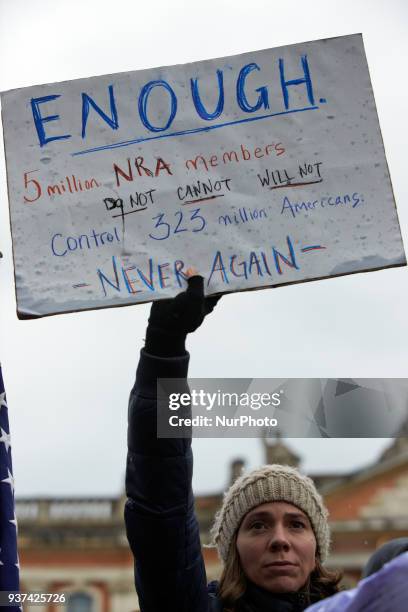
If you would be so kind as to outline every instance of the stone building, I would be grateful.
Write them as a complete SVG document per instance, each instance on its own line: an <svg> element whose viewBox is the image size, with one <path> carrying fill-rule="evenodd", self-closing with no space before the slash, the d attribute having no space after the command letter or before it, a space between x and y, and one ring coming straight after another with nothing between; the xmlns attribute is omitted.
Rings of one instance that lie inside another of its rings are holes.
<svg viewBox="0 0 408 612"><path fill-rule="evenodd" d="M123 515L124 497L119 499L108 498L92 499L17 499L16 508L19 526L19 551L21 571L21 590L45 593L65 592L67 600L65 606L48 605L32 607L34 611L68 610L72 612L123 612L137 609L137 601L134 594L133 565L124 530Z"/></svg>
<svg viewBox="0 0 408 612"><path fill-rule="evenodd" d="M361 569L374 550L390 539L408 536L408 438L398 438L383 454L375 464L330 483L322 489L330 515L333 543L330 564L344 569L345 573L351 584L360 578Z"/></svg>

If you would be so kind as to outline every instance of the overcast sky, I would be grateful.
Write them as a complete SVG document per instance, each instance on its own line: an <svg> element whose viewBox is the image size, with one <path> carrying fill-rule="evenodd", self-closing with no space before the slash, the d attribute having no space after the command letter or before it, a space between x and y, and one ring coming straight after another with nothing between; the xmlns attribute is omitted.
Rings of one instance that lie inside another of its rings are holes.
<svg viewBox="0 0 408 612"><path fill-rule="evenodd" d="M210 0L203 4L160 0L152 3L118 0L114 2L83 0L0 0L0 90L219 57L311 40L362 32L403 236L407 245L408 215L408 177L405 154L407 89L404 64L407 57L407 3L403 0L355 0L275 3L261 0L252 5L238 0ZM0 354L8 399L17 495L117 495L123 491L125 457L127 400L143 339L149 309L147 305L58 316L30 321L17 321L16 313L4 154L0 154L0 249L4 256L0 263ZM274 289L224 296L215 312L189 342L192 377L406 377L408 334L408 279L405 267ZM374 460L389 440L290 440L290 444L304 459L303 466L310 471L347 471ZM227 480L227 461L241 455L253 467L263 459L259 440L195 441L195 491L208 492L219 490Z"/></svg>

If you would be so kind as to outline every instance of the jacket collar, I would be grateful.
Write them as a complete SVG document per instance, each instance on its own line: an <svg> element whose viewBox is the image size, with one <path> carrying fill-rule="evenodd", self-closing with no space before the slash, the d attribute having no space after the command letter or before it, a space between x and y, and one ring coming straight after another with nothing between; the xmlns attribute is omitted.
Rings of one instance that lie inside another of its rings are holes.
<svg viewBox="0 0 408 612"><path fill-rule="evenodd" d="M273 594L249 582L246 592L239 601L238 606L239 612L301 612L306 609L309 605L318 601L318 597L303 592L280 594ZM208 590L212 604L212 612L222 612L223 608L221 602L217 596L218 584L215 580L208 585Z"/></svg>
<svg viewBox="0 0 408 612"><path fill-rule="evenodd" d="M269 612L273 611L280 612L300 612L306 609L313 601L308 594L303 592L287 593L271 593L251 583L249 583L246 591L242 598L243 612Z"/></svg>

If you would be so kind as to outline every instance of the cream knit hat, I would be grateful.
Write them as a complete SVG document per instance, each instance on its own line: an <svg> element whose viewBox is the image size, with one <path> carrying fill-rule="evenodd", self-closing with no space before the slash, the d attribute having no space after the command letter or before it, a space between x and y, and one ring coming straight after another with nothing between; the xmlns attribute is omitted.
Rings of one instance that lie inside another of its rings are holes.
<svg viewBox="0 0 408 612"><path fill-rule="evenodd" d="M267 502L280 501L290 503L302 510L308 517L311 523L317 543L317 551L322 563L327 558L330 544L330 533L328 521L328 512L312 480L306 476L302 475L297 469L287 466L277 464L267 465L239 477L225 494L222 507L215 517L215 522L211 532L220 557L226 563L232 539L245 515L251 510L257 506Z"/></svg>

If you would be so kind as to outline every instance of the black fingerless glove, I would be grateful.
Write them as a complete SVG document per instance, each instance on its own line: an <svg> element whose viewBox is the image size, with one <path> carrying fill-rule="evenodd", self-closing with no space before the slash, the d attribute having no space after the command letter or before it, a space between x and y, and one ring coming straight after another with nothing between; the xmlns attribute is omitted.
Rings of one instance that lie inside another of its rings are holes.
<svg viewBox="0 0 408 612"><path fill-rule="evenodd" d="M221 296L213 297L204 297L204 279L200 276L189 277L187 290L179 294L175 298L156 301L152 303L146 335L145 349L149 354L165 357L179 356L185 353L185 342L187 334L196 330L202 323L206 315L212 311Z"/></svg>

